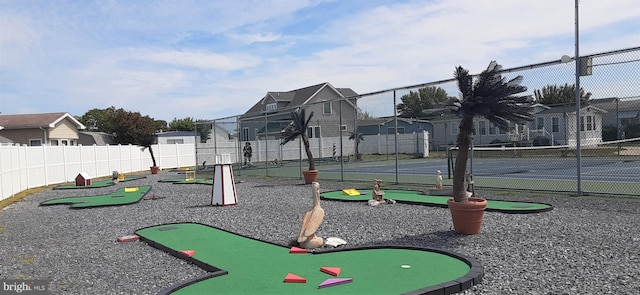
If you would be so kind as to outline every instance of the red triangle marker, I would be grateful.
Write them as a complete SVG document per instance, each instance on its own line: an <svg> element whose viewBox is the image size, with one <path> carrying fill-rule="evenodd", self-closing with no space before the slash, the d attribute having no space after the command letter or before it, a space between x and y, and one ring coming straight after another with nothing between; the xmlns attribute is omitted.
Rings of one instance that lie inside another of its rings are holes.
<svg viewBox="0 0 640 295"><path fill-rule="evenodd" d="M353 279L351 278L330 278L321 283L318 287L319 288L323 288L335 286L348 283L352 283Z"/></svg>
<svg viewBox="0 0 640 295"><path fill-rule="evenodd" d="M187 257L191 257L195 254L195 250L180 250L179 252L183 254L189 256Z"/></svg>
<svg viewBox="0 0 640 295"><path fill-rule="evenodd" d="M337 267L320 267L320 271L321 271L330 275L338 277L341 271L341 268Z"/></svg>
<svg viewBox="0 0 640 295"><path fill-rule="evenodd" d="M284 281L286 283L306 283L306 279L297 275L290 273L288 273L285 278Z"/></svg>
<svg viewBox="0 0 640 295"><path fill-rule="evenodd" d="M309 252L306 249L297 247L291 247L289 253L298 254L306 254Z"/></svg>
<svg viewBox="0 0 640 295"><path fill-rule="evenodd" d="M118 242L128 242L135 241L139 239L139 236L134 234L132 235L122 236L117 238Z"/></svg>

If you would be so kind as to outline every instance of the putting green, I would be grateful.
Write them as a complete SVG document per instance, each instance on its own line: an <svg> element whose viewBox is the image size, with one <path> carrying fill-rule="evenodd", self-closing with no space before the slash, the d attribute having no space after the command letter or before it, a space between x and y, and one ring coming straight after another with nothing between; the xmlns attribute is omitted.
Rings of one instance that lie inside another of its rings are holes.
<svg viewBox="0 0 640 295"><path fill-rule="evenodd" d="M162 294L357 294L399 294L409 292L423 293L440 290L447 294L462 291L481 281L484 269L475 260L439 250L424 248L382 247L370 248L352 248L302 254L290 254L288 248L241 236L206 225L194 223L177 223L153 226L136 231L142 240L177 257L187 260L209 271L210 275L165 289ZM352 283L319 289L319 284L329 278L352 278ZM284 278L290 273L305 278L307 283L285 283ZM320 271L320 267L339 267L342 271L335 277ZM192 257L181 253L182 249L195 251Z"/></svg>
<svg viewBox="0 0 640 295"><path fill-rule="evenodd" d="M106 206L110 206L130 204L139 202L151 188L151 186L138 186L140 187L121 188L111 194L94 196L70 197L61 198L49 200L40 203L40 206L67 204L71 204L70 208L75 208L77 209L82 208Z"/></svg>
<svg viewBox="0 0 640 295"><path fill-rule="evenodd" d="M447 201L452 197L446 196L435 196L425 195L421 192L417 191L397 190L384 190L384 199L392 199L400 203L406 203L442 207L447 207ZM535 213L547 211L554 209L551 205L542 203L490 200L487 200L487 204L486 211L493 211L507 213ZM371 197L372 190L357 190L362 194L353 196L348 195L340 191L334 191L321 193L321 198L329 200L348 201L368 201Z"/></svg>
<svg viewBox="0 0 640 295"><path fill-rule="evenodd" d="M168 182L176 184L200 184L213 185L213 179L196 178L196 179L189 180L182 178L180 179L171 179L159 180L159 182Z"/></svg>
<svg viewBox="0 0 640 295"><path fill-rule="evenodd" d="M110 179L104 179L106 180L96 181L92 181L91 185L89 186L76 186L74 182L74 184L58 186L52 189L81 189L94 188L105 187L114 185L113 181ZM147 178L144 176L125 176L124 180L120 180L119 182L123 182L141 179L142 178Z"/></svg>

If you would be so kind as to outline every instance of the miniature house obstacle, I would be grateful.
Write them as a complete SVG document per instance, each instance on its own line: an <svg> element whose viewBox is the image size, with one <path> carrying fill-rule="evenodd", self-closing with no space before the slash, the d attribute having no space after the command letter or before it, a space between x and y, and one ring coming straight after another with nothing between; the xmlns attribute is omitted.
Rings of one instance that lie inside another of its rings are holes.
<svg viewBox="0 0 640 295"><path fill-rule="evenodd" d="M211 205L219 206L233 205L237 204L237 198L235 184L232 169L231 154L216 154L214 161L214 177L212 191L212 198Z"/></svg>
<svg viewBox="0 0 640 295"><path fill-rule="evenodd" d="M78 174L75 179L75 185L78 186L91 186L92 181L91 178L88 173L84 172L82 172Z"/></svg>

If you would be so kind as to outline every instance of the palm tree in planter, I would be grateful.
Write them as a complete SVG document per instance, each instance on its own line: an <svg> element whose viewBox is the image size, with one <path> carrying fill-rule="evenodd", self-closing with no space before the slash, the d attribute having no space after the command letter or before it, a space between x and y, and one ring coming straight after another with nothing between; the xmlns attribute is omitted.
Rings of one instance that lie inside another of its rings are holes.
<svg viewBox="0 0 640 295"><path fill-rule="evenodd" d="M359 143L364 140L363 134L359 132L355 131L351 132L350 131L350 135L349 140L354 140L355 142L356 159L359 160L361 159L361 156L359 152Z"/></svg>
<svg viewBox="0 0 640 295"><path fill-rule="evenodd" d="M146 149L148 149L151 157L153 166L150 167L151 173L153 174L157 174L159 170L159 168L157 165L155 157L151 146L157 142L157 137L153 134L146 134L148 135L144 135L139 138L138 143L142 148L140 149L143 151Z"/></svg>
<svg viewBox="0 0 640 295"><path fill-rule="evenodd" d="M315 162L310 147L307 131L309 123L314 114L312 111L307 118L306 115L306 111L299 108L291 112L292 120L290 124L286 128L282 130L280 135L281 145L283 145L293 140L299 136L302 140L309 164L308 170L304 170L303 173L306 184L310 184L316 181L318 172L315 168Z"/></svg>
<svg viewBox="0 0 640 295"><path fill-rule="evenodd" d="M460 66L456 67L455 76L462 97L450 99L449 104L452 110L461 118L457 140L458 153L456 159L454 170L452 196L448 203L456 232L471 234L480 233L482 215L487 203L484 199L469 195L465 186L467 161L472 138L473 126L473 118L477 115L485 118L502 130L508 130L510 122L521 124L533 120L532 113L534 99L529 95L520 95L528 88L520 85L524 77L520 76L507 81L501 75L502 67L493 60L487 68L478 77L474 84L473 78L468 71ZM457 219L469 217L478 221L474 226L471 221L461 221ZM470 207L476 209L462 209L466 211L458 213L457 207ZM479 215L475 217L469 216L471 211L476 211Z"/></svg>

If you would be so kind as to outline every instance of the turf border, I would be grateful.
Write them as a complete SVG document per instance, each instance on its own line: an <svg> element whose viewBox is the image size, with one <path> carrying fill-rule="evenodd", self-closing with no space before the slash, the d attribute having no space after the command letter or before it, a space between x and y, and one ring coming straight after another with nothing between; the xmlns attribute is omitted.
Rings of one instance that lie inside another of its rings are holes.
<svg viewBox="0 0 640 295"><path fill-rule="evenodd" d="M417 250L436 253L446 255L459 260L467 264L470 268L469 272L463 276L447 282L422 288L405 293L411 295L425 294L429 295L442 294L453 294L470 288L474 285L480 284L484 276L484 268L476 259L468 257L452 252L434 248L426 247L395 245L375 245L349 248L318 249L309 251L309 254L318 255L329 253L360 250L375 249L398 249ZM228 274L228 272L212 265L185 255L179 252L147 238L141 235L140 240L155 248L163 251L177 258L182 259L195 265L210 273L193 279L188 279L163 289L156 294L161 295L168 295L181 289L204 280ZM286 249L289 248L282 245L239 234L220 228L214 226L196 222L176 222L150 226L138 229L136 232L146 229L155 227L170 226L176 224L191 224L200 225L218 230L244 238L268 244Z"/></svg>
<svg viewBox="0 0 640 295"><path fill-rule="evenodd" d="M543 203L527 201L513 201L503 200L485 199L488 201L492 201L510 202L530 204L539 204L548 206L550 207L545 208L529 210L506 210L486 207L485 211L490 212L496 212L510 214L525 214L540 213L550 211L554 209L553 205L547 203ZM444 204L431 203L427 202L422 202L406 201L394 199L397 203L416 205L420 205L434 207L444 208L448 208L448 205ZM321 195L324 193L328 193L341 192L341 190L324 191L320 196L322 200L332 201L347 202L366 202L369 200L352 200L342 199L328 198ZM423 191L406 189L392 189L395 190L400 190L408 192L415 192L420 195L431 196L439 196L437 195L432 195L428 194ZM369 188L357 188L357 190L372 190ZM441 195L438 197L442 197Z"/></svg>

